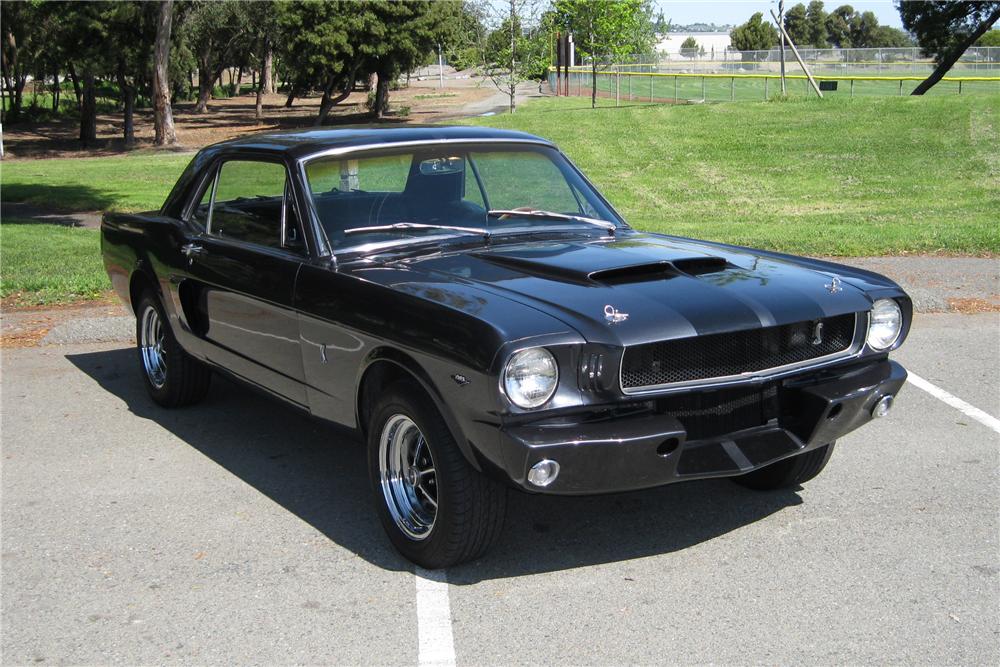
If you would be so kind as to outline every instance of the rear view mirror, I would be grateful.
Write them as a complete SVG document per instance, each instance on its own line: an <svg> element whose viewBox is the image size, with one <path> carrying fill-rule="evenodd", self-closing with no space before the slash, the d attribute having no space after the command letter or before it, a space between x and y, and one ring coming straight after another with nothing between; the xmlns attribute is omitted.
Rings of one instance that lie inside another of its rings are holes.
<svg viewBox="0 0 1000 667"><path fill-rule="evenodd" d="M421 175L439 175L463 173L465 165L464 158L456 156L451 157L434 158L421 161L419 167Z"/></svg>

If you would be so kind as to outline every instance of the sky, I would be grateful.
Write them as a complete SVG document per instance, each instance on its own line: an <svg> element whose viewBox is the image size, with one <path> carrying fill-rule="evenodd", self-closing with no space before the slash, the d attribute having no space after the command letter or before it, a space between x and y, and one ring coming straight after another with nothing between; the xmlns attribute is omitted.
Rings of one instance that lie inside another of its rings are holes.
<svg viewBox="0 0 1000 667"><path fill-rule="evenodd" d="M689 24L698 22L735 25L743 23L755 12L762 12L767 18L769 9L774 8L777 12L777 1L761 0L703 0L699 1L661 0L653 0L663 12L665 17L676 24ZM850 4L857 12L872 11L876 16L880 24L902 29L899 13L891 0L873 0L863 1L837 0L831 1L827 0L824 4L828 12L844 4ZM800 1L807 6L809 0L785 0L786 10Z"/></svg>

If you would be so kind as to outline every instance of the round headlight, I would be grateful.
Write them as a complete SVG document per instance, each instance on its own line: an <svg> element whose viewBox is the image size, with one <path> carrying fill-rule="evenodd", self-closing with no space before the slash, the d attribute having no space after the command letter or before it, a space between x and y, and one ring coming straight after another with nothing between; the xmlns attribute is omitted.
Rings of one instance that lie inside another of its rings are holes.
<svg viewBox="0 0 1000 667"><path fill-rule="evenodd" d="M874 302L870 312L867 342L872 349L880 351L890 348L896 341L901 331L903 320L901 310L894 299L879 299Z"/></svg>
<svg viewBox="0 0 1000 667"><path fill-rule="evenodd" d="M558 380L558 368L555 358L547 349L538 347L523 350L512 355L506 365L503 376L503 385L508 398L516 405L522 408L536 408L547 402L555 391Z"/></svg>

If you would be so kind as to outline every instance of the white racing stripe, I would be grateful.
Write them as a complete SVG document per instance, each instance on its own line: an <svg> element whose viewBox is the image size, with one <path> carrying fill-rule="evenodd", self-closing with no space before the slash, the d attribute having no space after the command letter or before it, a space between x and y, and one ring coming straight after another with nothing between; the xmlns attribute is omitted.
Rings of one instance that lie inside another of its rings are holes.
<svg viewBox="0 0 1000 667"><path fill-rule="evenodd" d="M982 410L971 405L910 371L908 371L908 382L919 388L971 418L983 424L994 431L1000 434L1000 420L990 415Z"/></svg>
<svg viewBox="0 0 1000 667"><path fill-rule="evenodd" d="M447 578L444 571L430 571L416 566L415 571L419 648L418 661L421 666L436 666L447 667L456 665Z"/></svg>

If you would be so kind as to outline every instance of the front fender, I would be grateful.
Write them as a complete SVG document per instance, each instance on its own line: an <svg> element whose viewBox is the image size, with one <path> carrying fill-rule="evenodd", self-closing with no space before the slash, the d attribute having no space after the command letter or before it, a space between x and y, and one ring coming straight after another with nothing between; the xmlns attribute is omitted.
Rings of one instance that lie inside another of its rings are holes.
<svg viewBox="0 0 1000 667"><path fill-rule="evenodd" d="M456 415L450 406L448 398L428 371L410 355L400 350L386 346L371 350L358 372L355 406L356 422L361 433L366 434L368 418L367 403L374 397L374 392L382 389L396 377L403 376L410 378L417 382L432 401L435 407L446 423L464 457L476 470L482 472L484 468L478 448L471 442ZM394 372L388 372L387 368L392 368Z"/></svg>

